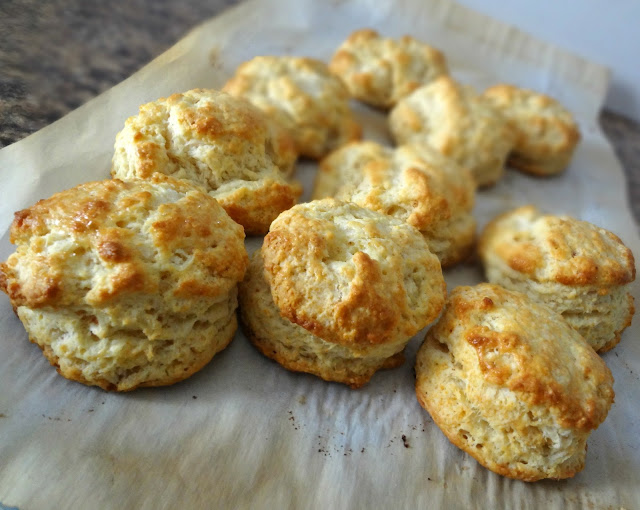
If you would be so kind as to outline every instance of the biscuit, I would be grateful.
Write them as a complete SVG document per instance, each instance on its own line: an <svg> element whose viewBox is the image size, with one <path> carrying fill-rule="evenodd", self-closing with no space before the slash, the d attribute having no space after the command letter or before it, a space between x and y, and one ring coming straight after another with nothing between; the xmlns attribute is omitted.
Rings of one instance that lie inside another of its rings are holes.
<svg viewBox="0 0 640 510"><path fill-rule="evenodd" d="M240 289L241 315L249 337L262 353L291 370L312 373L326 380L342 382L354 388L364 385L378 369L396 366L403 361L402 353L410 338L438 316L445 299L445 286L439 262L417 230L403 222L353 204L327 199L299 205L282 214L274 221L261 249L253 258L247 277Z"/></svg>
<svg viewBox="0 0 640 510"><path fill-rule="evenodd" d="M353 347L326 341L282 316L274 303L269 286L264 275L264 261L261 253L258 249L253 255L244 281L240 286L239 298L241 319L246 335L262 354L276 361L288 370L313 374L327 381L338 381L356 389L367 383L377 370L385 368L393 368L402 364L405 359L402 351L398 352L396 344L385 344Z"/></svg>
<svg viewBox="0 0 640 510"><path fill-rule="evenodd" d="M543 94L509 85L500 84L487 89L483 95L499 109L511 124L515 137L514 147L508 158L508 164L524 172L539 176L553 175L562 172L569 164L575 149L580 139L580 132L571 114L556 100Z"/></svg>
<svg viewBox="0 0 640 510"><path fill-rule="evenodd" d="M236 328L237 284L243 277L248 262L242 227L231 220L217 202L197 186L156 173L148 179L129 182L110 180L87 183L57 194L17 213L11 228L11 240L18 248L0 267L0 289L7 293L30 338L64 377L108 390L127 391L137 387L167 385L185 379L203 367L232 340Z"/></svg>
<svg viewBox="0 0 640 510"><path fill-rule="evenodd" d="M298 183L288 181L296 156L293 140L286 131L256 108L246 101L215 90L194 89L140 106L139 114L128 119L123 130L116 136L111 175L122 180L148 179L155 171L202 185L222 206L232 218L243 226L248 234L264 234L278 214L294 205L302 190Z"/></svg>
<svg viewBox="0 0 640 510"><path fill-rule="evenodd" d="M430 82L439 76L449 74L445 57L440 51L407 35L399 39L383 38L376 31L369 29L362 29L352 33L342 44L333 56L329 64L329 70L343 80L352 96L368 104L385 109L391 108L401 99L420 86Z"/></svg>
<svg viewBox="0 0 640 510"><path fill-rule="evenodd" d="M489 284L481 284L475 287L459 287L453 290L441 318L429 331L416 359L416 393L418 400L449 440L490 470L507 477L529 481L547 478L559 479L571 477L584 468L588 435L605 420L614 398L613 377L605 364L577 332L550 309L529 299L526 295Z"/></svg>
<svg viewBox="0 0 640 510"><path fill-rule="evenodd" d="M394 150L371 142L352 142L335 151L322 160L316 179L313 198L331 197L349 202L395 217L412 225L422 233L431 250L439 259L443 267L450 267L468 256L472 251L475 233L475 220L471 213L474 205L475 183L470 172L426 145L404 145Z"/></svg>
<svg viewBox="0 0 640 510"><path fill-rule="evenodd" d="M513 136L506 120L500 112L485 98L476 94L470 87L460 85L448 76L443 76L420 88L398 102L389 117L389 126L396 143L426 143L471 171L478 186L485 187L493 184L502 176L506 159L513 146Z"/></svg>
<svg viewBox="0 0 640 510"><path fill-rule="evenodd" d="M479 252L489 281L526 294L533 299L549 306L564 317L587 341L597 352L611 350L620 340L622 331L630 325L634 311L633 298L629 292L629 283L635 279L635 264L633 255L617 236L590 223L563 216L544 215L532 206L525 206L499 216L489 223L483 232L479 244Z"/></svg>
<svg viewBox="0 0 640 510"><path fill-rule="evenodd" d="M294 139L299 154L317 159L346 142L361 138L361 128L354 118L349 106L349 93L340 79L330 73L326 63L310 58L279 56L259 56L241 65L222 89L233 95L246 98L268 115L276 119L289 130Z"/></svg>

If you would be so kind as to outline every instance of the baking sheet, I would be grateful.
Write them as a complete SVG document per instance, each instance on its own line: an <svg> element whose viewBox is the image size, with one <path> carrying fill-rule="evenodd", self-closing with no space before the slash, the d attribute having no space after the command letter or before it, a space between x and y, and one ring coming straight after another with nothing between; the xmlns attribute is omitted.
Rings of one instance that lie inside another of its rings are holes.
<svg viewBox="0 0 640 510"><path fill-rule="evenodd" d="M637 508L640 497L640 412L637 407L640 366L639 319L624 333L620 346L603 356L615 376L616 401L605 423L591 436L585 471L568 481L528 484L497 476L451 445L417 403L413 389L413 360L424 333L409 343L406 364L396 370L379 372L364 389L354 390L307 375L289 373L253 350L242 333L202 371L186 381L170 387L115 394L67 381L56 374L27 336L4 295L0 300L0 503L22 509L57 508L421 508ZM606 70L446 0L354 1L268 0L248 2L202 25L134 76L43 130L0 151L0 260L14 251L7 238L13 212L78 183L108 177L114 136L141 103L194 87L220 87L241 62L259 54L296 54L328 59L339 43L354 29L370 26L389 36L411 34L444 50L456 78L480 88L505 80L555 95L576 115L584 136L569 171L556 178L541 181L510 170L497 186L478 194L476 214L481 226L500 211L531 202L551 212L571 214L615 231L638 256L640 240L626 203L624 173L596 123L609 78ZM356 110L366 126L365 136L390 144L383 115L359 105ZM471 265L446 271L448 288L481 281L481 272ZM298 168L308 194L315 166L303 161ZM633 283L632 292L640 304L639 284ZM249 239L248 248L254 250L262 240Z"/></svg>

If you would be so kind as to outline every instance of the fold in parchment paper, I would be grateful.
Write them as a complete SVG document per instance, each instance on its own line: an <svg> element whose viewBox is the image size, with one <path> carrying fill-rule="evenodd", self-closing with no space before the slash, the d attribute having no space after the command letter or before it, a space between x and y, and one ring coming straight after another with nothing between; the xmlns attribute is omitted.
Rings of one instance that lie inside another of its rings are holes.
<svg viewBox="0 0 640 510"><path fill-rule="evenodd" d="M528 484L495 475L450 444L415 400L412 366L423 332L409 343L406 363L398 369L377 373L367 387L357 391L307 375L290 373L258 354L242 333L202 371L185 382L169 387L114 394L65 380L50 367L36 346L31 344L5 296L0 296L0 503L25 509L56 508L447 508L638 508L640 497L640 412L637 406L640 368L639 319L625 332L619 346L603 356L615 376L616 401L605 423L591 435L585 470L569 481ZM353 1L271 0L249 2L205 23L129 79L35 135L0 151L0 257L4 260L13 249L7 238L13 212L77 183L108 177L114 135L142 103L193 87L221 87L239 63L259 54L296 54L328 59L340 42L356 28L373 27L389 37L410 34L445 51L455 77L480 89L497 82L510 82L549 93L568 106L580 123L583 139L568 172L554 179L534 179L510 170L496 187L478 193L476 214L481 228L496 213L529 202L551 212L571 214L614 231L639 256L640 241L625 202L624 174L595 122L608 84L606 70L445 0ZM356 106L367 137L389 144L384 115L363 106ZM481 271L469 265L446 271L448 288L481 281ZM316 166L303 161L298 170L308 193ZM260 245L261 239L248 240L250 251ZM637 301L640 297L637 281L631 288Z"/></svg>

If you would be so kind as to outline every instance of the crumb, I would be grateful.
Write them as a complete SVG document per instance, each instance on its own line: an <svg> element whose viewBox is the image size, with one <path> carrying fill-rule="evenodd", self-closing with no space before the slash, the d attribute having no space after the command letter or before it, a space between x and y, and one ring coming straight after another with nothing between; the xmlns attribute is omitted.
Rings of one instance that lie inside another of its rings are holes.
<svg viewBox="0 0 640 510"><path fill-rule="evenodd" d="M198 396L194 395L193 394L192 399L197 399L197 397Z"/></svg>
<svg viewBox="0 0 640 510"><path fill-rule="evenodd" d="M298 398L298 402L302 405L306 404L306 396L303 395Z"/></svg>
<svg viewBox="0 0 640 510"><path fill-rule="evenodd" d="M402 440L405 448L409 448L409 446L410 446L408 441L406 435L403 434L402 436Z"/></svg>

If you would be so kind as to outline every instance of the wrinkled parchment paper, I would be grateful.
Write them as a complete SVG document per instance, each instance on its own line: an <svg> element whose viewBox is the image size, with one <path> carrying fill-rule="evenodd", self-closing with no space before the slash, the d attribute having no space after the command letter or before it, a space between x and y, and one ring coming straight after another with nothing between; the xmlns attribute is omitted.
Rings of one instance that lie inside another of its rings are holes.
<svg viewBox="0 0 640 510"><path fill-rule="evenodd" d="M621 345L603 357L615 376L616 401L605 423L590 437L586 468L572 480L527 484L495 475L449 443L416 401L413 388L413 361L423 333L410 342L404 367L376 374L368 386L356 391L303 374L291 374L260 355L239 331L231 346L191 379L171 387L116 394L70 382L57 375L25 333L3 294L0 301L0 503L25 509L78 508L327 508L637 508L640 503L640 411L637 404L640 367L640 318L624 334ZM294 54L326 58L353 29L370 26L391 37L409 33L446 51L454 76L479 88L504 80L555 95L575 113L584 136L570 169L560 177L541 181L510 170L496 187L479 193L476 210L480 226L501 211L532 201L550 212L568 213L613 230L640 256L640 241L626 204L623 172L595 121L607 86L606 70L445 0L354 1L270 0L246 3L207 22L131 78L33 136L0 151L0 257L4 260L13 249L7 239L13 212L77 183L107 177L115 134L143 102L195 87L220 87L239 63L259 54ZM390 144L383 115L360 105L358 112L366 127L366 136ZM481 281L481 271L468 265L445 273L449 288ZM308 191L315 165L302 162L298 172ZM248 241L250 250L260 245L260 238ZM640 295L637 282L632 288L638 304Z"/></svg>

